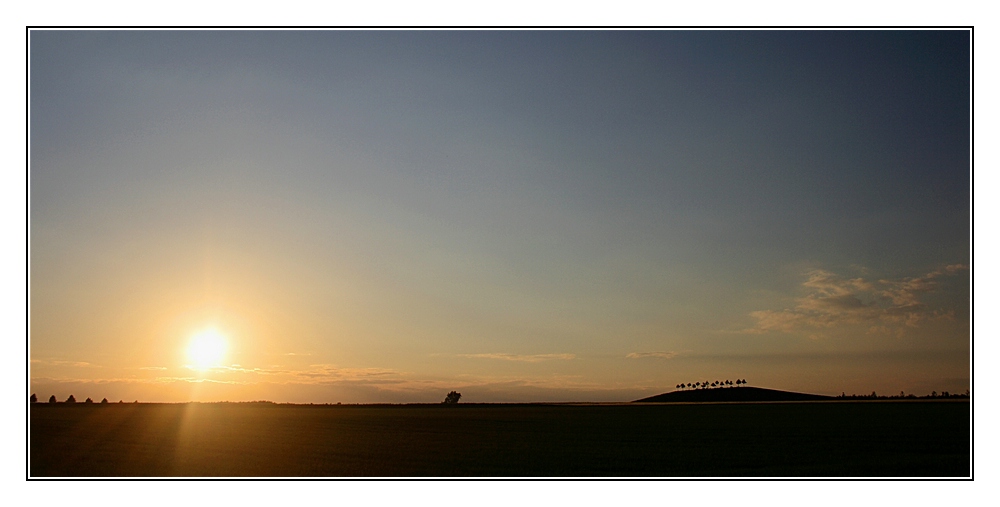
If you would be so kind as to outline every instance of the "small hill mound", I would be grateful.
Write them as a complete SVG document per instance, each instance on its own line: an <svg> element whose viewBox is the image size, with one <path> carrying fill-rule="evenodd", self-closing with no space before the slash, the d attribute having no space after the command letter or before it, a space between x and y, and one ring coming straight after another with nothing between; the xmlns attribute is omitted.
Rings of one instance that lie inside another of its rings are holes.
<svg viewBox="0 0 1000 507"><path fill-rule="evenodd" d="M731 388L698 389L681 391L674 391L638 400L634 402L762 402L785 401L810 401L833 400L837 398L828 396L800 393L753 387L737 387Z"/></svg>

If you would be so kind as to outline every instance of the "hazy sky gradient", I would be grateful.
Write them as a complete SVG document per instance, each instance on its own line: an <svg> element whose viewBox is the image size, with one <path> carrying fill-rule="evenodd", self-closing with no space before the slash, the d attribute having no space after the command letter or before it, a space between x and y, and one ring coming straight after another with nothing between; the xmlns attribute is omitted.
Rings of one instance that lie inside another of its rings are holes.
<svg viewBox="0 0 1000 507"><path fill-rule="evenodd" d="M30 32L30 342L32 390L47 395L161 401L262 399L303 402L439 401L454 388L468 401L626 401L672 389L679 382L747 378L751 385L823 393L964 391L969 385L969 265L970 261L969 36L968 31L518 31L228 31L34 31ZM185 367L187 340L209 325L229 337L228 367L202 373Z"/></svg>

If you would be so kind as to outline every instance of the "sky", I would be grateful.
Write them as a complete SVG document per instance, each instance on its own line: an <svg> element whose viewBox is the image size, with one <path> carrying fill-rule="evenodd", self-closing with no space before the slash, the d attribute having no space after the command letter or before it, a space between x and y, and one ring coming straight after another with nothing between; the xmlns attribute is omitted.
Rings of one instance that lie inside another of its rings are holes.
<svg viewBox="0 0 1000 507"><path fill-rule="evenodd" d="M453 389L467 402L550 401L627 401L672 390L681 382L747 379L752 386L826 394L965 392L970 386L970 33L966 31L31 31L29 39L29 388L40 396L157 401L267 400L302 403L440 402ZM217 341L219 354L199 357L206 336Z"/></svg>

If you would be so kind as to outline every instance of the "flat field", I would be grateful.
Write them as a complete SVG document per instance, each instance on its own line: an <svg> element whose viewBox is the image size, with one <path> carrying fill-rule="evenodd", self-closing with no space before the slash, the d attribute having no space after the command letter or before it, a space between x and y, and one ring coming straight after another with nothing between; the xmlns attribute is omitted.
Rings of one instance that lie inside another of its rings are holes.
<svg viewBox="0 0 1000 507"><path fill-rule="evenodd" d="M778 477L970 477L970 404L966 401L839 401L788 403L565 405L457 405L327 406L255 404L188 404L32 405L30 409L29 468L31 477L164 477L260 476L264 477Z"/></svg>

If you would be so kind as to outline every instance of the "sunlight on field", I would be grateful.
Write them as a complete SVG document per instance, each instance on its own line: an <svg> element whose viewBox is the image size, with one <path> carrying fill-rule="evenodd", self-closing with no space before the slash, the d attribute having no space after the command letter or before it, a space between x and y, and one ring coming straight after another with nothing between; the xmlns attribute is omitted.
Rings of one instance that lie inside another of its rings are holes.
<svg viewBox="0 0 1000 507"><path fill-rule="evenodd" d="M218 366L224 358L227 348L227 342L226 337L213 327L200 332L193 337L190 342L187 351L188 358L191 362L191 367L197 369L202 370Z"/></svg>

